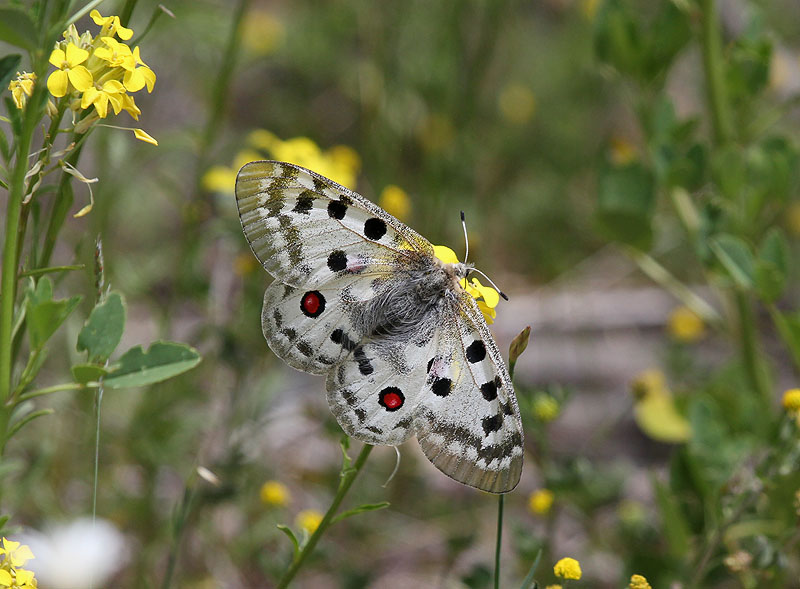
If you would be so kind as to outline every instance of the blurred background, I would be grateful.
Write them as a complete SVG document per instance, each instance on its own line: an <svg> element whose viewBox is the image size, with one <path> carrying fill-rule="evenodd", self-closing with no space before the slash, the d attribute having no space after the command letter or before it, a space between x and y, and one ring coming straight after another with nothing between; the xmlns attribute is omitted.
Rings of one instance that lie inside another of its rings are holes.
<svg viewBox="0 0 800 589"><path fill-rule="evenodd" d="M275 524L302 528L306 519L326 510L339 479L341 431L326 406L323 379L292 371L270 352L261 333L260 307L269 276L259 268L241 232L233 195L234 174L245 161L269 157L303 164L357 190L438 244L464 252L458 211L466 212L472 260L511 297L498 307L493 332L504 354L514 336L530 324L532 341L517 365L515 379L527 434L526 465L519 488L507 497L502 586L518 586L541 547L540 584L553 583L552 564L564 555L580 559L586 587L623 587L634 572L646 575L655 588L684 578L666 520L663 482L696 422L687 419L685 397L743 386L735 340L716 329L697 310L723 316L730 310L709 281L669 201L664 160L694 163L689 135L702 144L710 132L693 0L634 3L636 18L651 24L667 9L683 16L657 40L670 54L649 79L630 79L604 40L615 29L602 0L452 0L391 3L342 0L164 2L174 17L162 16L141 43L141 56L158 76L154 92L138 97L140 125L160 142L152 147L109 129L98 129L79 166L87 177L97 177L92 214L68 222L53 263L91 262L97 235L104 241L107 281L128 300L124 347L167 337L196 346L205 358L198 369L144 390L108 391L103 398L98 509L120 544L107 587L159 587L173 559L175 587L271 587L290 559L290 544ZM452 481L429 464L413 441L402 447L398 473L387 483L397 461L392 448L376 448L345 505L390 501L390 508L345 520L330 530L296 580L295 587L488 587L493 556L496 500ZM36 423L10 450L28 465L8 495L25 527L51 531L91 512L94 441L92 396L62 393L54 402L59 417ZM736 113L791 137L800 129L797 109L778 110L800 90L800 4L790 0L719 2L725 47L746 36L748 75ZM619 238L597 202L632 182L660 195L648 214L646 244ZM794 147L790 145L784 197L770 222L784 231L797 254L800 222ZM765 326L762 344L774 370L774 405L797 378L773 328ZM655 277L660 268L701 299L692 311ZM776 586L799 587L795 541L793 561L776 547L771 554L789 570ZM742 587L724 563L722 551L707 586ZM128 26L141 32L159 4L140 0ZM690 168L686 194L703 191L711 172ZM636 401L641 390L666 392L651 414ZM63 331L65 356L82 324L77 317ZM93 290L89 273L66 278L73 290ZM613 171L652 169L655 179L615 175ZM61 375L71 358L50 357L51 371ZM785 300L797 301L796 267ZM214 484L195 474L199 465L217 475ZM99 7L104 16L119 8L110 0ZM672 143L655 144L660 128ZM76 189L76 210L83 204L82 185ZM77 30L97 29L87 17Z"/></svg>

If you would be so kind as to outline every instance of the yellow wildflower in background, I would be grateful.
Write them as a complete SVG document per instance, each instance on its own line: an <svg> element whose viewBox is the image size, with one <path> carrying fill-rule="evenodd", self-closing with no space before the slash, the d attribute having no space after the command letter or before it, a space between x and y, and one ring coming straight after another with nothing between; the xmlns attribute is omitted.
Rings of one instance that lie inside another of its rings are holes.
<svg viewBox="0 0 800 589"><path fill-rule="evenodd" d="M313 534L319 526L323 518L323 514L315 510L303 510L296 516L296 525L310 534Z"/></svg>
<svg viewBox="0 0 800 589"><path fill-rule="evenodd" d="M33 572L22 568L28 560L35 558L32 552L28 546L2 538L2 547L0 547L0 555L2 555L0 562L0 587L5 587L11 589L37 589L37 583Z"/></svg>
<svg viewBox="0 0 800 589"><path fill-rule="evenodd" d="M546 515L550 510L554 501L554 493L548 489L539 489L530 494L528 504L529 510L536 515Z"/></svg>
<svg viewBox="0 0 800 589"><path fill-rule="evenodd" d="M610 144L610 158L612 163L617 166L623 166L630 163L636 159L636 149L632 142L626 138L619 136L615 136L611 138Z"/></svg>
<svg viewBox="0 0 800 589"><path fill-rule="evenodd" d="M424 150L428 152L440 152L444 150L452 144L456 136L456 131L451 121L445 115L437 114L432 114L422 119L417 127L416 132L418 140Z"/></svg>
<svg viewBox="0 0 800 589"><path fill-rule="evenodd" d="M248 12L248 17L243 21L242 40L243 46L253 54L257 56L265 56L271 54L282 44L285 34L285 28L282 22L270 12L264 10L254 9Z"/></svg>
<svg viewBox="0 0 800 589"><path fill-rule="evenodd" d="M687 441L692 433L688 420L678 411L671 392L667 386L665 376L660 370L652 369L640 373L633 382L631 388L635 399L634 412L635 421L639 427L646 435L655 440L667 443L682 443Z"/></svg>
<svg viewBox="0 0 800 589"><path fill-rule="evenodd" d="M270 506L286 506L290 499L290 494L288 488L283 484L274 480L268 480L260 487L260 498L263 503Z"/></svg>
<svg viewBox="0 0 800 589"><path fill-rule="evenodd" d="M641 575L635 574L631 577L629 585L629 589L652 589L646 578Z"/></svg>
<svg viewBox="0 0 800 589"><path fill-rule="evenodd" d="M705 333L705 326L702 318L686 306L679 306L673 310L668 319L667 327L669 333L675 340L688 343L692 343L701 339Z"/></svg>
<svg viewBox="0 0 800 589"><path fill-rule="evenodd" d="M391 215L402 221L407 221L411 211L411 202L407 193L400 187L393 185L389 185L384 188L379 197L378 204Z"/></svg>
<svg viewBox="0 0 800 589"><path fill-rule="evenodd" d="M533 414L541 423L548 423L557 418L560 413L560 405L558 401L550 395L546 393L537 393L533 400Z"/></svg>
<svg viewBox="0 0 800 589"><path fill-rule="evenodd" d="M547 585L545 589L562 589L562 585L558 584L555 584L551 585Z"/></svg>
<svg viewBox="0 0 800 589"><path fill-rule="evenodd" d="M22 73L17 72L16 77L9 84L8 88L11 92L13 101L18 109L23 109L27 102L27 100L32 94L36 78L35 73L24 72Z"/></svg>
<svg viewBox="0 0 800 589"><path fill-rule="evenodd" d="M536 100L534 94L528 86L518 83L511 83L504 87L498 98L498 106L501 114L508 122L519 125L525 124L531 120L535 112L536 106Z"/></svg>
<svg viewBox="0 0 800 589"><path fill-rule="evenodd" d="M202 185L205 190L209 192L223 193L233 193L236 177L240 168L247 163L263 159L260 153L248 149L239 152L236 156L234 160L233 166L212 166L205 172L202 178Z"/></svg>
<svg viewBox="0 0 800 589"><path fill-rule="evenodd" d="M797 420L798 427L800 427L800 388L795 388L785 391L782 401L783 406L789 415Z"/></svg>
<svg viewBox="0 0 800 589"><path fill-rule="evenodd" d="M559 560L554 567L554 574L558 577L567 580L578 580L581 578L582 574L579 561L570 557L566 557Z"/></svg>
<svg viewBox="0 0 800 589"><path fill-rule="evenodd" d="M496 315L495 308L499 302L500 297L498 293L494 288L483 286L478 279L473 277L468 284L466 279L460 280L460 286L476 299L477 304L488 324L492 324ZM459 263L458 257L452 249L446 246L434 245L434 254L441 262L452 264Z"/></svg>

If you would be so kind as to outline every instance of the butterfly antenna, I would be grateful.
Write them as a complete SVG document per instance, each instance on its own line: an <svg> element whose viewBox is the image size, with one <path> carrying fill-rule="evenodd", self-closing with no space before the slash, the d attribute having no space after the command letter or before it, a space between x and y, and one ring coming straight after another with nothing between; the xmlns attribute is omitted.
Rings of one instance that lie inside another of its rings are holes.
<svg viewBox="0 0 800 589"><path fill-rule="evenodd" d="M394 469L389 477L386 481L382 486L382 488L386 488L393 479L399 469L401 456L400 452L397 446L392 446L395 450L396 454L396 464Z"/></svg>
<svg viewBox="0 0 800 589"><path fill-rule="evenodd" d="M466 249L464 261L463 263L466 264L467 262L469 250L469 245L465 220L465 215L463 211L460 212L462 226L463 230L465 239L465 249Z"/></svg>
<svg viewBox="0 0 800 589"><path fill-rule="evenodd" d="M478 273L484 277L499 294L504 300L508 301L509 299L507 295L501 290L498 287L491 278L482 271L472 267L471 271Z"/></svg>

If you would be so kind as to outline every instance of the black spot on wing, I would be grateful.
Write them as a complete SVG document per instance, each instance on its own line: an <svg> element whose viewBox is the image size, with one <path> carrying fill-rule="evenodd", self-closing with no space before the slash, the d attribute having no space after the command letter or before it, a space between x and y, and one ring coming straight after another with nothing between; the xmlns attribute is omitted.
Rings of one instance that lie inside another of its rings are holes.
<svg viewBox="0 0 800 589"><path fill-rule="evenodd" d="M482 361L486 356L486 349L483 341L479 340L474 340L466 349L466 354L467 360L471 363L476 363Z"/></svg>
<svg viewBox="0 0 800 589"><path fill-rule="evenodd" d="M307 357L311 357L315 354L315 350L313 346L308 342L301 339L296 342L295 346L301 353Z"/></svg>
<svg viewBox="0 0 800 589"><path fill-rule="evenodd" d="M359 371L362 375L367 376L373 373L374 369L369 359L361 346L357 346L353 351L354 358L358 364Z"/></svg>
<svg viewBox="0 0 800 589"><path fill-rule="evenodd" d="M432 383L431 387L431 391L436 395L441 397L445 397L451 393L452 389L453 382L448 378L436 378Z"/></svg>
<svg viewBox="0 0 800 589"><path fill-rule="evenodd" d="M480 386L480 390L485 400L491 401L497 398L497 386L495 381L490 381L485 383Z"/></svg>
<svg viewBox="0 0 800 589"><path fill-rule="evenodd" d="M345 217L347 210L347 204L341 200L331 200L328 204L327 208L329 217L341 220Z"/></svg>
<svg viewBox="0 0 800 589"><path fill-rule="evenodd" d="M502 427L503 421L503 417L499 414L494 415L483 418L482 425L484 432L487 436L491 433L497 431Z"/></svg>
<svg viewBox="0 0 800 589"><path fill-rule="evenodd" d="M347 256L345 252L341 250L334 250L328 257L327 264L329 268L332 272L338 272L344 270L347 266Z"/></svg>
<svg viewBox="0 0 800 589"><path fill-rule="evenodd" d="M364 232L367 238L378 241L386 234L387 228L386 223L382 220L374 217L367 220L364 225Z"/></svg>
<svg viewBox="0 0 800 589"><path fill-rule="evenodd" d="M306 190L300 194L293 209L292 208L293 212L306 215L309 215L312 208L315 195L312 191Z"/></svg>

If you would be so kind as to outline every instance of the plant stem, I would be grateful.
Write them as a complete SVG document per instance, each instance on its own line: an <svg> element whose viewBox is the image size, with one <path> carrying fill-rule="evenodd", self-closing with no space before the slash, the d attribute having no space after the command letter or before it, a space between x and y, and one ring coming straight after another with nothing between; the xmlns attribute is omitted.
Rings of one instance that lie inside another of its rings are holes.
<svg viewBox="0 0 800 589"><path fill-rule="evenodd" d="M373 447L365 443L352 467L345 472L340 481L337 492L328 510L317 528L303 547L297 554L277 585L277 589L284 589L292 580L306 559L314 549L319 540L329 526L347 492L364 465Z"/></svg>
<svg viewBox="0 0 800 589"><path fill-rule="evenodd" d="M498 505L497 528L496 538L495 559L494 589L499 589L500 585L500 559L502 539L503 520L504 502L505 494L500 494L498 497Z"/></svg>
<svg viewBox="0 0 800 589"><path fill-rule="evenodd" d="M722 57L722 38L714 0L700 0L702 27L701 41L708 107L711 117L714 142L717 146L724 145L733 140L733 129L729 103L724 78L724 65ZM753 390L766 401L772 403L771 394L767 385L764 381L760 368L758 336L754 327L754 319L750 300L745 293L737 291L733 294L738 315L740 352L746 375Z"/></svg>

